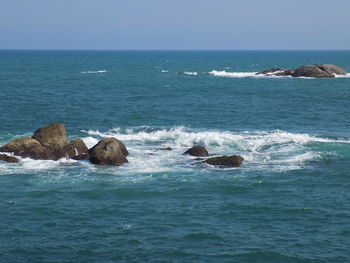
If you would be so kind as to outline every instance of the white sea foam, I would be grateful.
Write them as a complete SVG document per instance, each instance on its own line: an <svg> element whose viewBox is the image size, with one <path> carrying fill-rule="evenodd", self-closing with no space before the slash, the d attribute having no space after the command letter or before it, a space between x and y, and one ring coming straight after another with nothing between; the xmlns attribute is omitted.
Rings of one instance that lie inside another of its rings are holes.
<svg viewBox="0 0 350 263"><path fill-rule="evenodd" d="M222 77L237 78L255 77L257 77L256 72L233 72L221 71L213 70L207 73L214 76Z"/></svg>
<svg viewBox="0 0 350 263"><path fill-rule="evenodd" d="M350 141L333 139L300 133L291 133L279 130L267 132L239 132L212 130L190 130L184 127L176 127L169 129L153 129L149 127L138 127L125 130L116 128L106 132L94 131L85 131L90 137L95 136L99 138L115 137L123 141L127 146L131 154L129 158L132 160L129 165L129 169L136 169L136 171L142 173L146 171L149 172L165 171L187 167L181 158L192 158L190 157L180 157L185 150L194 145L204 145L212 155L227 155L238 154L243 155L246 161L245 167L252 169L263 169L280 170L301 169L305 162L319 158L321 153L313 150L310 144L315 143L350 143ZM173 151L160 151L156 148L164 148L171 147Z"/></svg>
<svg viewBox="0 0 350 263"><path fill-rule="evenodd" d="M317 160L327 153L319 151L321 144L350 144L350 140L324 137L305 133L292 133L280 130L270 131L239 131L217 130L195 130L184 127L160 128L143 126L124 129L120 128L115 128L108 131L89 130L81 131L87 134L83 139L89 148L95 145L101 138L116 137L125 143L130 153L128 157L129 163L118 168L98 168L87 162L78 162L73 160L61 159L57 161L35 160L27 158L20 158L20 164L12 164L0 163L0 174L23 173L34 170L39 171L67 169L72 166L90 171L127 176L134 174L149 176L161 173L165 175L174 172L181 172L181 174L192 173L196 171L207 172L209 168L195 164L194 157L181 155L192 145L204 145L212 156L240 154L245 158L245 164L239 169L258 170L283 171L303 168L310 161ZM132 180L142 180L145 178L133 178ZM173 150L165 150L168 146ZM210 169L219 169L217 168L209 167Z"/></svg>
<svg viewBox="0 0 350 263"><path fill-rule="evenodd" d="M185 71L184 74L187 75L197 76L198 74L198 72L191 72Z"/></svg>
<svg viewBox="0 0 350 263"><path fill-rule="evenodd" d="M160 72L164 73L168 73L170 71L168 70L161 70Z"/></svg>
<svg viewBox="0 0 350 263"><path fill-rule="evenodd" d="M350 73L345 74L347 75L335 75L336 78L350 78Z"/></svg>
<svg viewBox="0 0 350 263"><path fill-rule="evenodd" d="M92 74L105 73L109 71L106 70L99 70L95 71L83 71L80 73L85 74Z"/></svg>

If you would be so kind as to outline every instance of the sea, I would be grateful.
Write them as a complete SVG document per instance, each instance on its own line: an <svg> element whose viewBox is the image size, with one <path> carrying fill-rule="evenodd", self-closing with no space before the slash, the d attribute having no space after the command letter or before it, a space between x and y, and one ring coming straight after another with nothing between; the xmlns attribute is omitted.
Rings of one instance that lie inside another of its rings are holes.
<svg viewBox="0 0 350 263"><path fill-rule="evenodd" d="M85 161L68 160L48 161L20 158L20 163L14 164L0 162L0 262L102 262L174 262L181 263L214 262L302 263L350 262L350 74L329 79L256 76L256 72L275 67L290 69L307 64L335 64L350 72L350 51L126 51L0 50L0 146L19 137L30 137L36 129L57 122L65 124L69 139L82 138L88 147L93 147L101 139L113 137L123 141L129 151L129 163L121 166L98 166ZM241 167L230 168L214 167L182 153L194 145L205 146L211 156L240 155L246 159Z"/></svg>

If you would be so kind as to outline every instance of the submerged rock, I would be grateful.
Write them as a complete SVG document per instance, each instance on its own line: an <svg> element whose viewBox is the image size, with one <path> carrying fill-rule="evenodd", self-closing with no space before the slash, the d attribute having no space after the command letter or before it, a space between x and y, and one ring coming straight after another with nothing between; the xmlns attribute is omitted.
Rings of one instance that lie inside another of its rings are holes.
<svg viewBox="0 0 350 263"><path fill-rule="evenodd" d="M90 158L90 154L86 153L82 153L84 154L80 154L72 157L72 159L77 160L89 160Z"/></svg>
<svg viewBox="0 0 350 263"><path fill-rule="evenodd" d="M118 166L124 163L129 163L125 156L129 153L128 152L125 146L122 142L115 138L110 138L99 141L93 148L92 147L89 151L90 157L89 159L91 163L101 165L114 165Z"/></svg>
<svg viewBox="0 0 350 263"><path fill-rule="evenodd" d="M205 161L204 162L210 165L218 166L235 167L239 167L243 163L244 159L243 157L236 155L232 155L234 156L225 156L210 158Z"/></svg>
<svg viewBox="0 0 350 263"><path fill-rule="evenodd" d="M207 150L202 146L195 146L189 149L185 152L184 153L184 154L188 154L194 156L204 157L209 156L209 154Z"/></svg>
<svg viewBox="0 0 350 263"><path fill-rule="evenodd" d="M6 155L7 154L0 154L0 161L2 161L10 163L18 163L19 161L20 160L15 157Z"/></svg>
<svg viewBox="0 0 350 263"><path fill-rule="evenodd" d="M164 148L157 148L157 150L166 151L170 151L174 150L170 147L166 147Z"/></svg>

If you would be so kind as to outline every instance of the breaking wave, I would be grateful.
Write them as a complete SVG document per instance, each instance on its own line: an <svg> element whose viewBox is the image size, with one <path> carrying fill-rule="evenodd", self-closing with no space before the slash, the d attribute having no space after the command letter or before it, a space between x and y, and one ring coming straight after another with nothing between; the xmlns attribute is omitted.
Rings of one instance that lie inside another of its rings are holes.
<svg viewBox="0 0 350 263"><path fill-rule="evenodd" d="M144 154L148 154L147 159L153 164L158 163L161 170L165 167L178 166L180 158L192 158L190 157L181 157L181 154L190 147L194 145L202 145L206 147L211 155L227 155L238 154L243 156L246 161L242 169L262 169L281 170L300 169L304 167L307 162L321 158L324 152L319 151L319 147L313 147L313 145L325 145L335 143L340 143L349 144L350 141L324 137L300 133L291 133L279 130L267 132L263 131L252 132L248 131L236 132L231 131L209 130L192 130L185 127L177 127L166 129L160 129L149 127L136 127L127 129L115 128L107 132L95 131L82 131L90 135L83 140L90 143L93 138L98 138L115 137L123 141L127 146L131 153L130 157L135 158L134 161L141 163L145 163ZM159 149L171 148L171 151L163 151Z"/></svg>
<svg viewBox="0 0 350 263"><path fill-rule="evenodd" d="M206 172L210 169L217 169L203 164L199 161L194 161L195 157L182 155L188 148L194 145L202 145L206 147L211 156L239 154L245 158L244 165L239 169L243 171L265 170L278 172L283 171L303 169L311 163L336 154L335 148L350 145L350 140L302 133L293 133L279 130L269 131L240 131L218 130L206 130L192 129L185 127L162 128L143 126L130 128L114 128L108 131L90 130L82 130L84 143L90 148L96 144L101 138L115 137L124 142L129 151L129 163L117 169L105 167L104 172L121 175L165 173L170 172L192 173L193 171ZM21 171L29 172L34 170L38 171L66 169L81 167L97 172L101 170L88 162L63 159L57 161L33 160L26 158L20 158L21 162L17 164L0 163L1 174L17 173Z"/></svg>
<svg viewBox="0 0 350 263"><path fill-rule="evenodd" d="M198 74L198 72L191 72L185 71L184 74L187 75L197 76Z"/></svg>

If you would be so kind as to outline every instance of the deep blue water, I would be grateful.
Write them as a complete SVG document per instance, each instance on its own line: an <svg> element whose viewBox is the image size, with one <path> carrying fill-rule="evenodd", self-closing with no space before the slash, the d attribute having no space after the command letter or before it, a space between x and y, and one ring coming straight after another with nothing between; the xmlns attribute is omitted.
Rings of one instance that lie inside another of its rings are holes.
<svg viewBox="0 0 350 263"><path fill-rule="evenodd" d="M65 160L53 161L36 161L22 158L19 164L0 163L0 262L338 262L350 262L350 75L342 78L324 79L253 77L253 73L272 67L292 68L305 64L326 63L339 65L350 73L350 51L200 52L90 51L4 51L0 52L0 145L15 138L29 136L38 128L54 122L64 122L70 138L83 138L88 146L93 146L101 138L113 136L123 141L130 152L129 164L119 167L98 167L88 163ZM195 144L205 145L211 155L240 154L246 159L242 167L226 169L209 167L181 154ZM161 147L171 147L173 151L160 151Z"/></svg>

